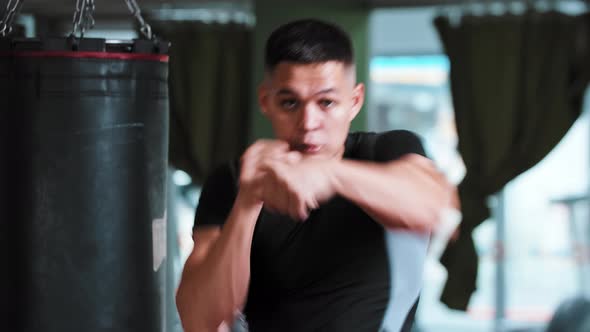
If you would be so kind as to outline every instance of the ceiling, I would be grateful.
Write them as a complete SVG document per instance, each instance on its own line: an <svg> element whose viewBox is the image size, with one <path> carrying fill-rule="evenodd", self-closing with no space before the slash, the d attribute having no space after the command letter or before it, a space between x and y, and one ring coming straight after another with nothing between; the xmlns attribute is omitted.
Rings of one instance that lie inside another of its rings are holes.
<svg viewBox="0 0 590 332"><path fill-rule="evenodd" d="M484 3L513 1L515 0L320 0L275 0L273 2L278 7L283 3L307 3L327 5L350 6L368 7L373 8L382 7L410 7L461 4L468 4L476 2L480 2ZM236 7L242 9L246 8L251 10L256 2L256 0L136 0L140 6L142 11L147 12L151 9L155 9L165 7L180 8L201 7L211 7L215 8L226 7ZM19 0L24 3L21 12L26 13L31 13L49 17L72 17L75 9L76 1L84 1L82 0ZM95 15L116 16L122 16L129 15L129 11L125 3L127 0L94 0L96 5ZM3 13L8 2L13 0L0 0L0 13ZM579 0L533 0L536 1L581 1ZM532 1L530 0L516 0L519 1ZM580 0L583 1L590 2L590 0Z"/></svg>
<svg viewBox="0 0 590 332"><path fill-rule="evenodd" d="M161 8L165 6L178 7L194 7L211 6L215 7L236 5L241 7L252 8L254 0L163 0L136 0L142 11L148 11L154 8ZM24 0L21 12L37 14L50 17L61 16L72 16L77 2L82 0ZM431 5L450 4L459 2L462 0L323 0L321 5L328 5L332 4L342 6L342 5L349 6L353 5L373 7L427 6ZM129 11L124 0L95 0L96 9L95 11L96 15L106 15L111 16L128 15ZM286 2L306 3L318 3L318 0L274 0L278 7L279 5ZM0 0L0 12L3 12L9 0Z"/></svg>

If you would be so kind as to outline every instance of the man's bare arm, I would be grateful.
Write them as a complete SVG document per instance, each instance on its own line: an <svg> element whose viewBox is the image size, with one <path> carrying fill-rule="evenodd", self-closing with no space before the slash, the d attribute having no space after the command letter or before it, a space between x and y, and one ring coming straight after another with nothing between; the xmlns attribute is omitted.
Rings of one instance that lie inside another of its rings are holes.
<svg viewBox="0 0 590 332"><path fill-rule="evenodd" d="M250 275L250 256L252 239L255 225L263 205L260 194L264 176L260 166L267 159L289 159L288 143L277 141L261 140L249 147L242 157L239 182L239 191L226 221L222 229L218 227L195 231L195 248L186 263L176 299L180 316L185 332L202 332L215 331L222 322L232 323L237 310L242 309L247 297Z"/></svg>
<svg viewBox="0 0 590 332"><path fill-rule="evenodd" d="M195 232L195 246L185 265L176 300L183 327L186 332L217 331L218 326L223 322L233 322L234 313L242 308L246 299L250 275L250 252L254 227L261 209L262 204L253 201L239 194L222 230L218 227L207 227Z"/></svg>
<svg viewBox="0 0 590 332"><path fill-rule="evenodd" d="M332 167L333 181L336 193L354 202L384 226L390 228L404 228L417 231L427 232L435 228L440 220L443 209L452 207L453 203L457 201L455 188L436 169L433 163L426 158L415 154L405 156L398 160L382 163L346 160L339 161Z"/></svg>
<svg viewBox="0 0 590 332"><path fill-rule="evenodd" d="M387 228L403 228L411 230L427 232L435 228L438 223L444 208L451 207L451 202L455 202L456 191L436 169L433 163L426 158L416 154L409 154L399 159L383 163L367 161L303 159L299 162L293 163L274 161L265 165L267 173L271 175L268 179L271 183L264 188L271 189L264 193L264 202L275 210L290 215L295 219L305 219L307 215L306 211L316 208L334 195L340 195L355 203Z"/></svg>

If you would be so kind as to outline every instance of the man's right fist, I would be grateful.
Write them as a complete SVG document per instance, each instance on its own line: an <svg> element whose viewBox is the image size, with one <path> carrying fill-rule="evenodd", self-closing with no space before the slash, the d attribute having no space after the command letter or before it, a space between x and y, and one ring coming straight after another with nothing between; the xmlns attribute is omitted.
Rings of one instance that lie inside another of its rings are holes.
<svg viewBox="0 0 590 332"><path fill-rule="evenodd" d="M265 164L274 161L281 161L289 163L297 162L301 158L299 153L289 151L289 144L283 141L277 140L258 140L247 149L241 158L241 164L239 182L240 190L244 190L256 200L262 201L263 189L263 181L265 170Z"/></svg>

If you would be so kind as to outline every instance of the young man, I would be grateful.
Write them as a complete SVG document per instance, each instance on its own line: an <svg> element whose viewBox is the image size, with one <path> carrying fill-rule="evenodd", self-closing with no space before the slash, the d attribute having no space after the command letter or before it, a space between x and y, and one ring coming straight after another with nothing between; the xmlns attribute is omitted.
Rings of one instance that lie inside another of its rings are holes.
<svg viewBox="0 0 590 332"><path fill-rule="evenodd" d="M399 331L419 294L422 268L429 233L437 223L442 209L450 204L454 191L425 155L419 139L408 131L393 131L381 134L362 133L348 134L350 123L360 110L364 100L364 85L356 83L353 53L350 38L339 28L318 20L301 20L280 27L268 38L265 57L266 75L259 89L259 105L272 124L277 140L258 141L247 149L240 161L217 170L205 182L196 216L194 232L195 247L186 264L177 296L177 304L185 332L216 331L226 323L231 325L237 313L243 312L251 332L268 331Z"/></svg>

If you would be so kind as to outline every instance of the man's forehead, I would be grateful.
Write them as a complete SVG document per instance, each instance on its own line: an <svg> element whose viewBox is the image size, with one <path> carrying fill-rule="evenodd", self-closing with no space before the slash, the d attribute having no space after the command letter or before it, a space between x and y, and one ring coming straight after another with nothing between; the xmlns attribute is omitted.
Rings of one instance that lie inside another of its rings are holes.
<svg viewBox="0 0 590 332"><path fill-rule="evenodd" d="M329 63L311 64L305 64L283 63L278 65L271 73L267 73L267 84L271 91L278 94L309 94L332 93L339 93L354 85L354 74L350 71L354 71L349 66L336 62L327 62Z"/></svg>
<svg viewBox="0 0 590 332"><path fill-rule="evenodd" d="M299 78L316 79L326 79L337 78L345 76L350 76L351 73L354 73L354 66L337 61L327 61L329 62L313 63L304 63L282 62L273 68L272 72L266 74L277 80L291 79L295 77Z"/></svg>

